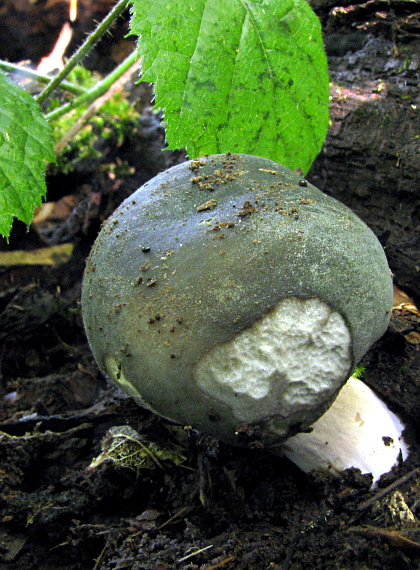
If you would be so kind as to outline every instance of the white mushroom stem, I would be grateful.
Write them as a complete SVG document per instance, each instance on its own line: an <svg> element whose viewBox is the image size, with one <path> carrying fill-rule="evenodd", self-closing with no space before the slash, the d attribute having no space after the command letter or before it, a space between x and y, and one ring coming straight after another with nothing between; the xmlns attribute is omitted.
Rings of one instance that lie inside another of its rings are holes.
<svg viewBox="0 0 420 570"><path fill-rule="evenodd" d="M311 433L300 433L288 439L283 448L284 454L304 472L316 470L327 471L337 474L342 470L352 467L360 469L362 473L372 473L374 486L382 474L389 472L397 463L401 457L404 461L408 454L408 447L402 438L404 426L397 416L382 402L368 386L352 376L341 390L335 401L326 413L313 425Z"/></svg>

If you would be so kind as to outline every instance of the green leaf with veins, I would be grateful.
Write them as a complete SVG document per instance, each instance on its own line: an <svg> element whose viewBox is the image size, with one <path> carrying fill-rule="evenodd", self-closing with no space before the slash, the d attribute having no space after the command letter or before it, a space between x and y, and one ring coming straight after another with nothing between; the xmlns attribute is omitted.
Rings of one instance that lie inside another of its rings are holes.
<svg viewBox="0 0 420 570"><path fill-rule="evenodd" d="M27 92L7 78L4 74L0 71L0 234L9 237L14 216L27 224L31 222L35 207L41 204L42 198L46 192L46 188L44 174L47 161L55 161L51 135L51 129L47 121L43 118L40 107Z"/></svg>
<svg viewBox="0 0 420 570"><path fill-rule="evenodd" d="M177 465L182 464L186 459L179 449L175 447L172 443L165 442L165 446L148 440L129 426L114 426L107 431L101 445L102 449L102 453L92 461L89 467L90 471L106 461L111 461L118 467L123 467L131 469L153 469L157 467L163 468L161 461L170 461Z"/></svg>
<svg viewBox="0 0 420 570"><path fill-rule="evenodd" d="M241 152L267 157L294 169L299 168L306 173L321 147L326 135L328 123L329 79L319 20L305 0L137 0L133 0L132 33L139 36L138 47L143 69L142 81L155 83L155 106L164 109L167 126L167 141L171 149L186 147L190 158L206 154L224 152Z"/></svg>

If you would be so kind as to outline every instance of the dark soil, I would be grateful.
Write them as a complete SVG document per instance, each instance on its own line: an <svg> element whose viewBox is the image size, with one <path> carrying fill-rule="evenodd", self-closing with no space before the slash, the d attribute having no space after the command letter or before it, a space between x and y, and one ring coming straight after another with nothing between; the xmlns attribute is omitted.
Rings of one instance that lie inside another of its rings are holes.
<svg viewBox="0 0 420 570"><path fill-rule="evenodd" d="M404 421L411 452L407 461L382 477L376 489L370 490L371 477L349 469L338 478L320 473L305 475L285 458L275 457L266 451L233 448L182 426L175 426L139 408L102 377L92 357L84 335L79 304L80 287L85 260L102 221L137 187L161 170L185 159L183 153L162 152L165 136L158 117L150 111L150 88L127 87L141 115L138 124L118 148L104 147L103 164L127 162L131 167L129 173L110 177L100 165L87 162L67 174L49 173L47 199L63 206L63 199L72 204L67 213L31 227L30 231L16 223L9 244L1 243L1 251L31 250L67 242L75 245L69 261L51 266L25 264L0 267L0 371L2 406L0 414L0 568L7 570L163 569L366 570L414 570L420 568L420 319L417 310L398 292L389 330L365 357L365 380ZM169 448L172 459L149 460L133 469L127 457L92 463L100 454L106 433L115 426L130 426L139 433L143 444ZM356 51L365 65L361 52L368 41L394 42L376 8L363 17L378 20L383 27L364 30L355 37L335 28L330 32L342 34L331 55L334 74ZM327 182L334 160L334 134L340 131L341 123L334 123L324 152L314 166L312 178ZM376 193L373 201L364 192L352 198L349 188L343 190L344 201L354 199L369 214L369 204L375 203L376 220L385 219L391 193ZM399 281L398 246L392 248L396 286L408 284L408 293L416 293L412 252L403 262L404 277ZM414 219L410 218L404 227L405 244L417 241ZM317 7L326 27L331 25L330 3L319 1ZM351 177L353 167L337 152L340 177ZM400 217L389 231L397 242ZM414 522L407 521L408 508L415 517ZM411 2L398 3L409 11ZM409 194L402 193L402 205ZM380 168L381 182L386 175ZM374 58L371 47L367 57Z"/></svg>
<svg viewBox="0 0 420 570"><path fill-rule="evenodd" d="M77 298L66 300L62 292L56 308L44 324L36 324L36 311L25 309L25 327L2 338L3 403L0 431L2 529L0 546L3 559L1 568L49 569L122 568L148 569L167 568L317 568L341 568L414 569L420 566L420 530L417 523L406 523L391 506L398 491L415 516L420 516L419 397L419 351L406 338L408 330L419 329L419 319L396 311L388 333L366 357L366 375L407 424L407 439L411 445L410 458L401 466L383 477L376 491L370 491L370 477L349 469L338 479L325 474L303 475L294 465L263 450L245 450L229 447L195 432L174 426L140 409L101 378L84 339ZM109 428L129 424L149 442L163 443L186 458L179 466L166 459L158 466L133 469L108 461L89 467L100 452L101 442ZM49 304L39 271L39 285L27 290L21 287L6 292L11 298L2 313L6 325L14 309L20 315L27 295L33 307Z"/></svg>

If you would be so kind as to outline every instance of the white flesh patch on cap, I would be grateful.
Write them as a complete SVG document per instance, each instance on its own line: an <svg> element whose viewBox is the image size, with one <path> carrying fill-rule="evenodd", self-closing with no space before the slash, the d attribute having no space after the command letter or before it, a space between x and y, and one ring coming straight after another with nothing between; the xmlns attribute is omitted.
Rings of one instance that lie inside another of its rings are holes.
<svg viewBox="0 0 420 570"><path fill-rule="evenodd" d="M351 335L343 317L319 298L301 298L293 296L281 300L274 309L226 342L214 347L200 358L195 367L194 374L198 385L209 395L224 402L230 406L236 419L245 422L256 422L273 415L284 419L292 415L294 420L307 422L306 414L313 414L334 396L351 369Z"/></svg>
<svg viewBox="0 0 420 570"><path fill-rule="evenodd" d="M408 454L408 448L402 438L404 427L399 419L374 393L370 388L361 381L352 377L344 386L330 408L313 426L311 433L300 433L288 439L283 448L285 455L306 473L314 470L329 471L336 474L345 469L352 467L359 468L362 473L372 473L374 483L397 464L400 456L404 461Z"/></svg>

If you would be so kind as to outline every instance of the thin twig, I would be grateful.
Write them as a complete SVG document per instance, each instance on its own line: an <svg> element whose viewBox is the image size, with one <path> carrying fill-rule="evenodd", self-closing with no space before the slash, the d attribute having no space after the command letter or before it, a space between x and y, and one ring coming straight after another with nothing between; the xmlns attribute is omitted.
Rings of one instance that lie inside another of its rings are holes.
<svg viewBox="0 0 420 570"><path fill-rule="evenodd" d="M45 115L46 120L50 120L55 119L63 115L79 105L87 103L88 104L105 94L110 88L116 80L118 80L138 59L138 55L135 49L131 54L108 75L85 93L72 101L64 105Z"/></svg>
<svg viewBox="0 0 420 570"><path fill-rule="evenodd" d="M205 567L204 570L217 570L222 567L225 566L231 562L234 562L237 558L236 556L232 555L230 555L219 562L210 566Z"/></svg>
<svg viewBox="0 0 420 570"><path fill-rule="evenodd" d="M93 570L98 570L100 564L102 560L107 549L108 543L106 542L105 546L104 546L96 560L94 565Z"/></svg>
<svg viewBox="0 0 420 570"><path fill-rule="evenodd" d="M350 527L347 532L360 535L377 538L382 538L387 540L394 546L403 549L413 550L419 552L420 550L420 543L412 540L403 535L399 530L368 526L363 527Z"/></svg>
<svg viewBox="0 0 420 570"><path fill-rule="evenodd" d="M49 83L53 78L52 76L38 73L38 72L27 67L12 63L0 60L0 68L6 71L12 72L37 81L40 83ZM64 80L60 84L60 89L72 93L76 95L81 95L87 92L86 88L84 88L68 81Z"/></svg>
<svg viewBox="0 0 420 570"><path fill-rule="evenodd" d="M158 527L158 531L162 529L173 522L179 519L189 512L192 508L188 506L183 507L183 508L168 519Z"/></svg>
<svg viewBox="0 0 420 570"><path fill-rule="evenodd" d="M214 545L211 544L198 550L191 553L177 560L178 564L179 562L183 562L190 558L195 556L211 548L213 548Z"/></svg>
<svg viewBox="0 0 420 570"><path fill-rule="evenodd" d="M420 468L416 468L411 471L377 493L372 497L359 505L357 508L360 511L365 511L377 501L381 499L388 494L420 472Z"/></svg>
<svg viewBox="0 0 420 570"><path fill-rule="evenodd" d="M127 7L130 0L120 0L98 26L95 31L90 34L82 45L73 55L68 61L62 70L58 73L40 94L36 98L40 105L42 104L52 92L67 76L70 72L91 50L100 38L107 32L111 25L123 12Z"/></svg>
<svg viewBox="0 0 420 570"><path fill-rule="evenodd" d="M119 90L134 71L137 62L135 62L118 80L114 82L108 90L102 95L94 100L94 101L55 145L54 150L57 155L61 154L65 147L84 126L89 121L92 116L96 114L109 98Z"/></svg>

